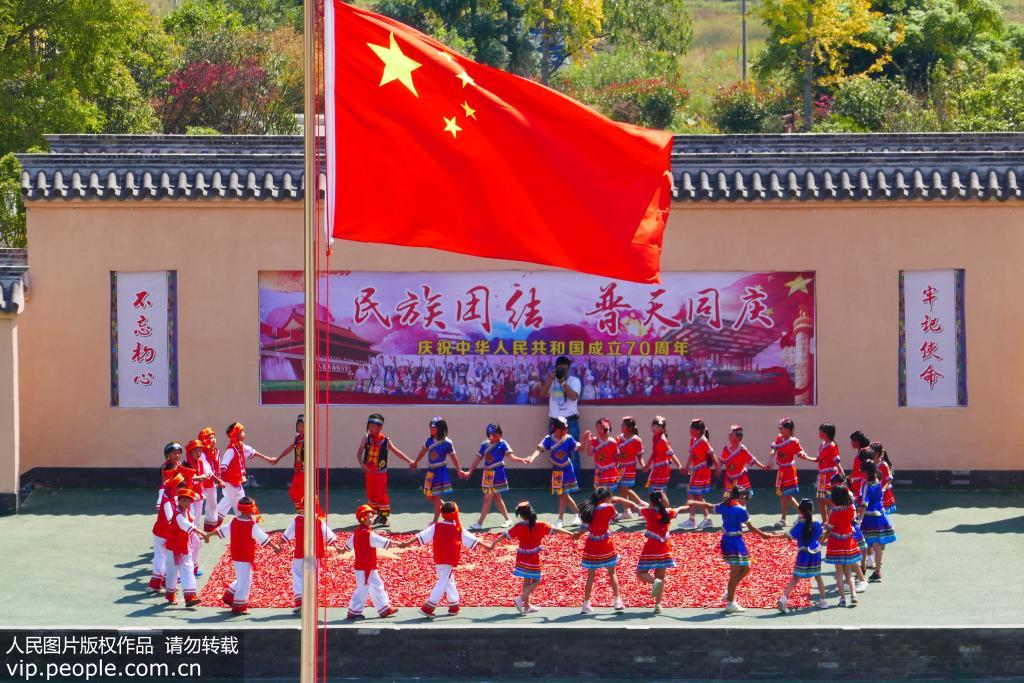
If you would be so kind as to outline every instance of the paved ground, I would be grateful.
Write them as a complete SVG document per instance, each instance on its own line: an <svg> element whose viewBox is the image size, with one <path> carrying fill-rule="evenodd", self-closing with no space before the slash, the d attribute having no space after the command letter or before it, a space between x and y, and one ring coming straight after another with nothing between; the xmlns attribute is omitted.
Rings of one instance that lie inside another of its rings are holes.
<svg viewBox="0 0 1024 683"><path fill-rule="evenodd" d="M607 611L583 618L571 609L547 609L529 618L504 609L468 608L455 621L441 617L428 626L409 608L386 624L443 629L448 624L485 627L530 625L551 627L582 622L604 627L665 625L792 626L866 626L1023 625L1024 585L1019 569L1024 563L1024 491L898 491L900 512L894 519L900 539L887 553L886 583L871 586L857 609L809 610L783 617L773 610L753 610L729 617L716 610L668 610L657 619L647 610L634 610L618 616ZM247 617L231 617L219 609L165 608L162 599L147 594L154 492L138 490L38 490L31 495L20 515L0 517L0 627L63 626L120 627L179 627L226 623L241 627L298 626L298 618L288 610L255 610ZM395 531L415 531L431 521L427 504L413 491L395 494ZM265 529L283 529L291 517L291 505L283 491L255 491L265 515ZM329 508L346 514L331 514L332 527L349 528L361 491L333 491ZM755 523L768 525L776 518L776 499L765 492L755 497L751 507ZM541 491L511 493L510 504L526 495L548 515L554 510L552 498ZM480 494L459 493L467 524L479 508ZM223 551L223 542L215 538L203 551L211 561ZM344 610L330 610L329 622L344 625ZM376 625L371 617L362 626Z"/></svg>

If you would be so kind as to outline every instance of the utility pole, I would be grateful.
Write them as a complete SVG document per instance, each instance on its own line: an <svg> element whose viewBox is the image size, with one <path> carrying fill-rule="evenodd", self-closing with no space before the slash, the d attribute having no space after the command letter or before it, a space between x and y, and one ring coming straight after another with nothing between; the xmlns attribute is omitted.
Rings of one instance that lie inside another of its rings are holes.
<svg viewBox="0 0 1024 683"><path fill-rule="evenodd" d="M747 50L747 5L746 0L741 0L741 10L742 40L742 79L745 83L747 79L747 67L748 63Z"/></svg>

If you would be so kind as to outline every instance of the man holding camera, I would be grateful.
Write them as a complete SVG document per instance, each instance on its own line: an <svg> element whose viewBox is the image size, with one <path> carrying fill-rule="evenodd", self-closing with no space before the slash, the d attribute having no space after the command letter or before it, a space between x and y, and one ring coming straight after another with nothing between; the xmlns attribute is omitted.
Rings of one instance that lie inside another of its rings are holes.
<svg viewBox="0 0 1024 683"><path fill-rule="evenodd" d="M541 389L541 395L547 394L549 398L549 432L553 430L554 419L560 417L565 418L568 424L570 435L579 442L580 434L578 404L582 387L580 379L570 374L571 359L565 356L559 356L555 362L555 368L547 377ZM572 458L574 470L580 473L580 464L578 451L573 453Z"/></svg>

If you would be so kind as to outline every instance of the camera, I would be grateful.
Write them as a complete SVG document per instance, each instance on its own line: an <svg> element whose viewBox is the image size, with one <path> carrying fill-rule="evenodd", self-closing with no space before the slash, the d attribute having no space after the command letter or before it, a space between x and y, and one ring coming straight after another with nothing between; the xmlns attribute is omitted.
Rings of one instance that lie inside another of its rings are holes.
<svg viewBox="0 0 1024 683"><path fill-rule="evenodd" d="M555 371L555 377L560 381L564 380L566 375L566 369L563 365L562 367L557 367Z"/></svg>

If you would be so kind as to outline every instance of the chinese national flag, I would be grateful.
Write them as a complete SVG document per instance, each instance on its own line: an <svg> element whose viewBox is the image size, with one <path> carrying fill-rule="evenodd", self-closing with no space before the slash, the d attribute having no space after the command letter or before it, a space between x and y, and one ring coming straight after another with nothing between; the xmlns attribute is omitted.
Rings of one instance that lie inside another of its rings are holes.
<svg viewBox="0 0 1024 683"><path fill-rule="evenodd" d="M358 241L433 248L477 256L525 261L638 282L658 282L663 234L669 208L671 134L613 122L569 98L533 82L471 61L409 26L337 0L325 0L325 71L330 223L335 237Z"/></svg>

